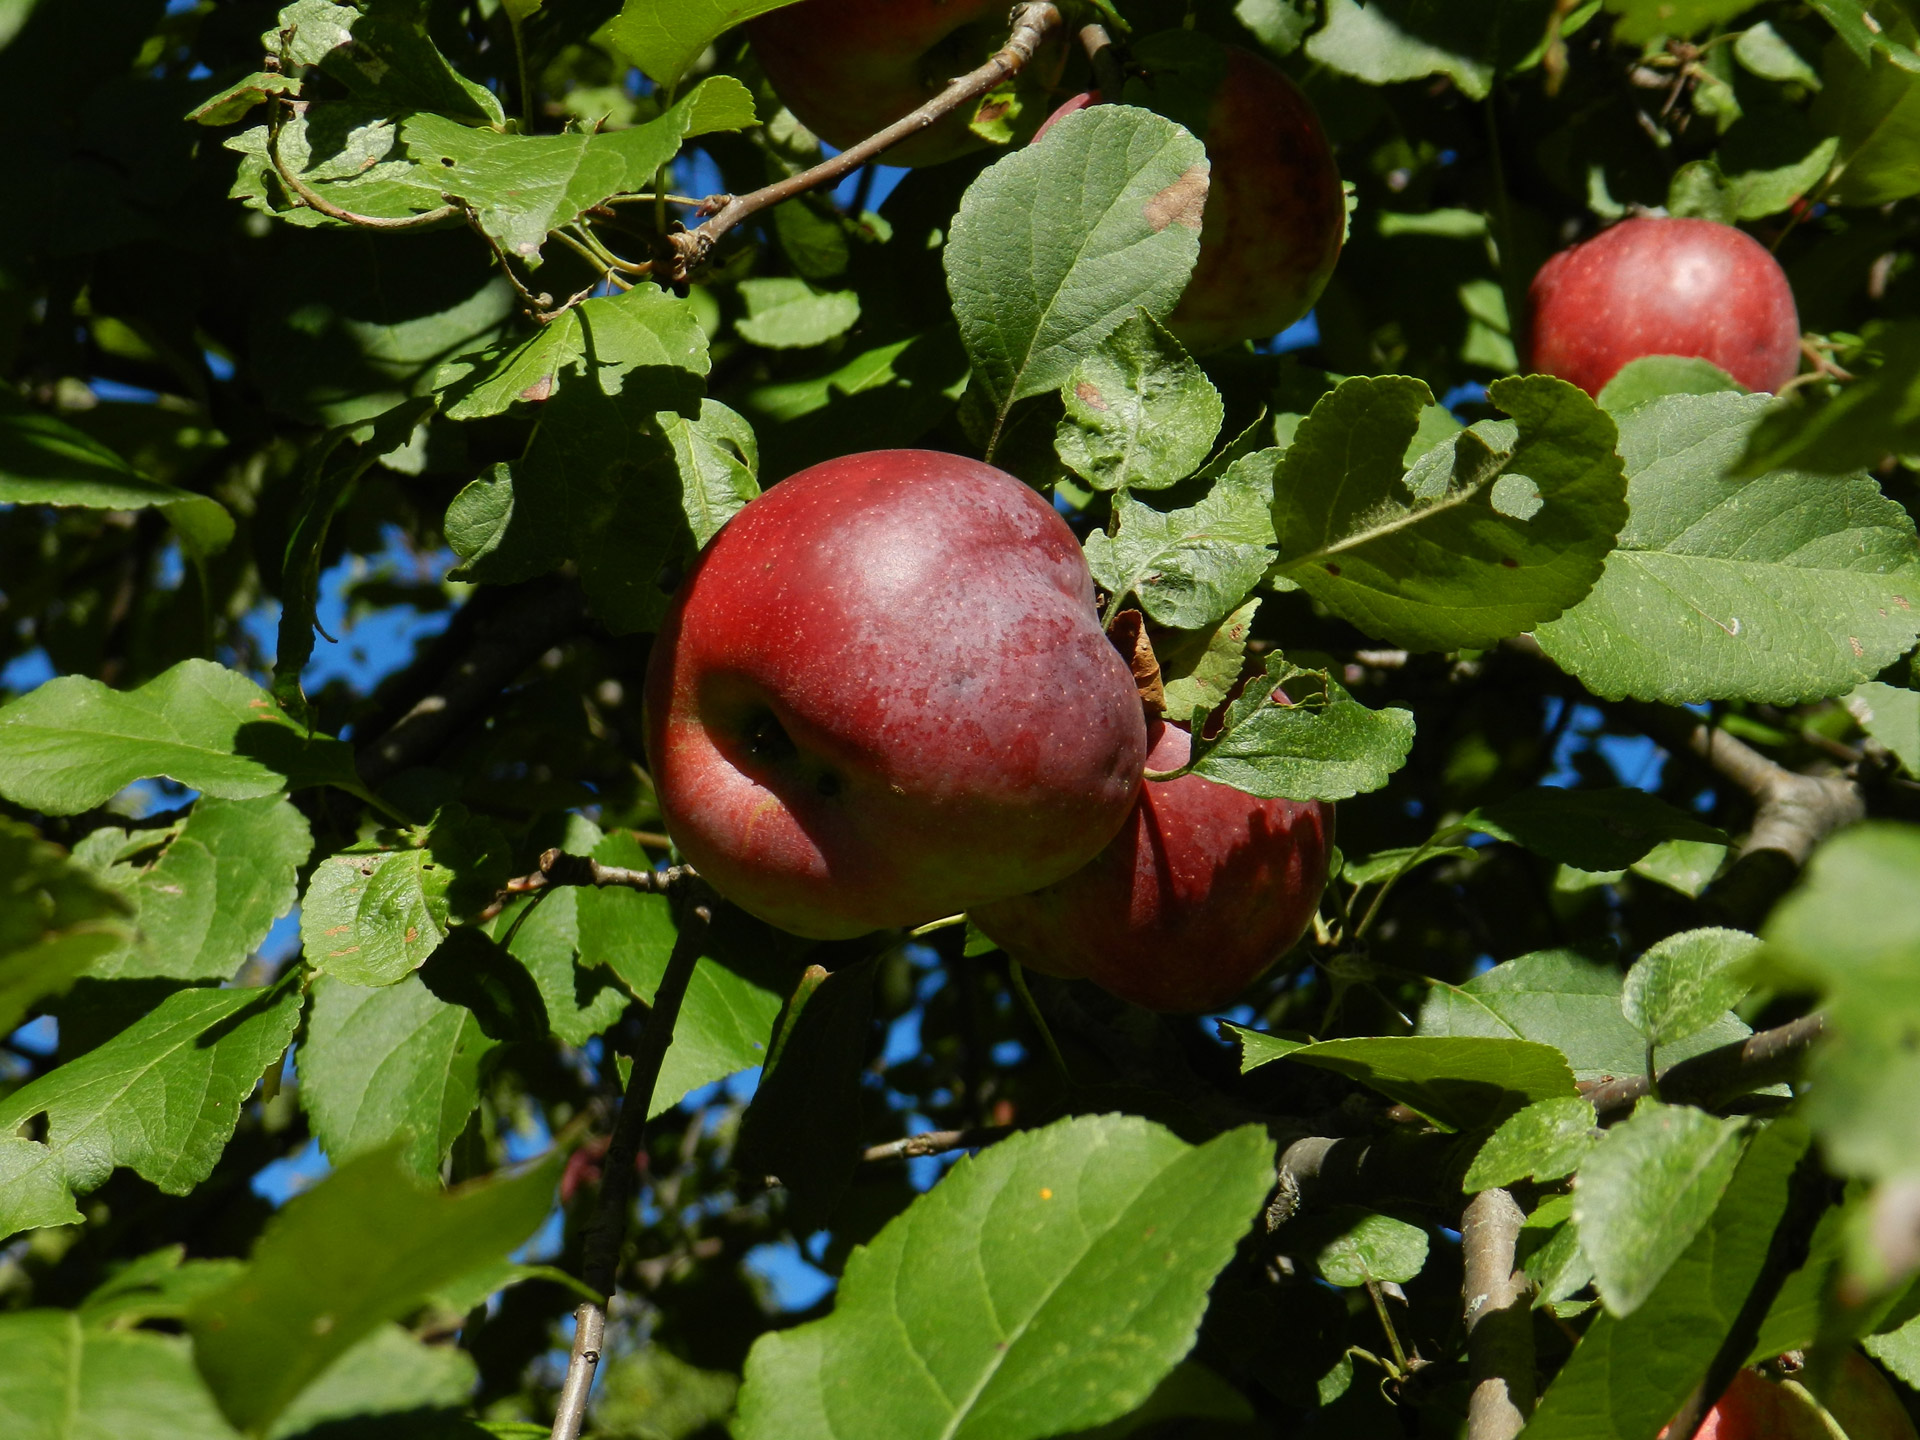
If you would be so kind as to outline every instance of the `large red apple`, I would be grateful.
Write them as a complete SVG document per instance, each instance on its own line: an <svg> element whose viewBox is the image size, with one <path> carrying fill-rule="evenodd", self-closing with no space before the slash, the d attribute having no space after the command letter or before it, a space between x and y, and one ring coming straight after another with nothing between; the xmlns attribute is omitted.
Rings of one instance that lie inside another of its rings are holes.
<svg viewBox="0 0 1920 1440"><path fill-rule="evenodd" d="M1560 377L1595 395L1629 360L1661 354L1703 358L1722 368L1750 390L1776 392L1796 373L1801 333L1794 298L1785 273L1764 246L1733 226L1696 218L1637 218L1626 220L1548 259L1530 286L1529 368Z"/></svg>
<svg viewBox="0 0 1920 1440"><path fill-rule="evenodd" d="M1345 230L1345 197L1330 144L1309 100L1284 73L1243 49L1227 48L1223 80L1212 98L1203 139L1211 170L1202 221L1200 250L1192 278L1166 323L1190 351L1202 352L1245 340L1269 338L1307 314L1335 269ZM1036 133L1036 141L1063 115L1101 101L1098 91L1068 99Z"/></svg>
<svg viewBox="0 0 1920 1440"><path fill-rule="evenodd" d="M746 26L758 60L781 101L816 135L843 150L934 99L952 79L978 67L1004 43L1009 32L1010 0L804 0L756 18ZM969 129L973 106L968 105L918 136L890 148L883 157L888 165L921 166L947 160L986 143Z"/></svg>
<svg viewBox="0 0 1920 1440"><path fill-rule="evenodd" d="M1326 804L1261 799L1195 775L1146 784L1128 822L1096 859L1063 880L1032 893L973 908L969 917L1021 964L1056 976L1087 978L1129 1001L1160 1011L1195 1012L1217 1009L1246 987L1298 940L1312 919L1326 881L1333 828L1333 809ZM1155 722L1148 764L1153 770L1175 770L1187 762L1191 741L1186 730Z"/></svg>
<svg viewBox="0 0 1920 1440"><path fill-rule="evenodd" d="M1695 1440L1837 1440L1827 1417L1839 1425L1847 1440L1915 1440L1915 1426L1886 1380L1868 1358L1848 1350L1812 1393L1801 1385L1775 1383L1754 1370L1742 1369L1702 1422ZM1665 1440L1669 1430L1663 1427L1659 1440ZM1811 1379L1811 1370L1795 1379Z"/></svg>
<svg viewBox="0 0 1920 1440"><path fill-rule="evenodd" d="M829 461L789 477L746 506L709 544L679 588L654 645L645 682L649 759L668 829L681 851L724 896L771 923L805 936L833 938L926 921L1061 879L1098 853L1125 820L1140 785L1147 739L1133 676L1099 626L1091 578L1074 535L1045 499L1004 472L960 456L926 451L877 451Z"/></svg>

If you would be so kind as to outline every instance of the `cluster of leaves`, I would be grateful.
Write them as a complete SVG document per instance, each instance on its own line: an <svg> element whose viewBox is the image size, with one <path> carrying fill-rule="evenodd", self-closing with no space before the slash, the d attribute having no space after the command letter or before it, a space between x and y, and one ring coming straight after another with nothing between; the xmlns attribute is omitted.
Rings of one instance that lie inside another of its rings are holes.
<svg viewBox="0 0 1920 1440"><path fill-rule="evenodd" d="M751 192L820 158L732 27L772 4L521 0L30 0L0 8L0 506L0 1205L0 1433L336 1437L545 1433L605 1128L678 931L666 897L615 888L502 893L549 846L642 870L668 857L638 738L647 639L685 562L768 480L830 455L913 443L985 456L1050 492L1080 531L1111 620L1136 609L1197 773L1255 794L1341 800L1342 859L1315 935L1220 1027L1132 1013L1088 986L1037 983L1055 1067L1003 959L965 928L813 947L723 910L695 970L661 1077L594 1432L680 1439L726 1423L741 1437L1455 1431L1465 1391L1457 1223L1470 1195L1501 1187L1522 1201L1548 1440L1653 1434L1716 1359L1855 1342L1920 1387L1912 1040L1920 1015L1920 704L1916 452L1920 452L1920 35L1910 1L1555 0L1118 5L1142 55L1157 32L1262 49L1309 89L1356 193L1349 244L1308 339L1192 358L1161 324L1192 272L1199 237L1152 204L1204 161L1184 108L1094 107L1024 147L788 199L728 240L685 295L650 282L678 196ZM1597 398L1516 369L1518 297L1548 251L1637 206L1750 224L1789 268L1819 366L1776 402L1697 361L1638 361ZM1704 717L1777 774L1842 766L1876 818L1825 843L1797 887L1732 850L1759 792L1662 747ZM1827 1024L1800 1095L1761 1081L1596 1110L1596 1082L1657 1073L1819 1005ZM1275 1172L1276 1143L1306 1135L1367 1152L1341 1204ZM959 1163L860 1156L927 1127L1014 1132ZM315 644L321 621L398 635L380 672ZM327 1178L284 1204L286 1167L318 1158ZM839 1293L782 1299L796 1275Z"/></svg>

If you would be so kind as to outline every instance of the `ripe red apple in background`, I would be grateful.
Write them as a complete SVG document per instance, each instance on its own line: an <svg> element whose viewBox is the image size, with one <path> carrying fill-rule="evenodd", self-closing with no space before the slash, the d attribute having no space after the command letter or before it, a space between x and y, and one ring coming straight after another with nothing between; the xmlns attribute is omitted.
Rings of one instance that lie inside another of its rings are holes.
<svg viewBox="0 0 1920 1440"><path fill-rule="evenodd" d="M1560 377L1595 396L1629 360L1665 354L1703 358L1722 368L1750 390L1777 392L1798 368L1800 326L1788 278L1770 253L1749 235L1731 226L1696 218L1634 218L1551 257L1534 278L1529 293L1529 368Z"/></svg>
<svg viewBox="0 0 1920 1440"><path fill-rule="evenodd" d="M1915 1440L1915 1426L1885 1378L1867 1357L1849 1349L1813 1392L1803 1386L1816 1372L1808 1370L1793 1377L1802 1384L1779 1384L1750 1369L1742 1369L1700 1425L1696 1440L1836 1440L1821 1407L1844 1432L1847 1440ZM1665 1440L1669 1430L1663 1427L1659 1440Z"/></svg>
<svg viewBox="0 0 1920 1440"><path fill-rule="evenodd" d="M831 939L925 921L1059 880L1096 855L1124 822L1139 787L1147 744L1142 708L1130 670L1100 629L1090 574L1072 532L1044 498L1006 473L951 453L876 451L824 462L778 483L736 515L701 554L676 595L654 645L645 682L649 759L668 829L681 851L722 894L763 919L801 935Z"/></svg>
<svg viewBox="0 0 1920 1440"><path fill-rule="evenodd" d="M746 28L764 72L783 103L817 136L841 150L849 147L936 97L952 79L978 67L1007 40L1011 0L804 0L756 18ZM987 143L969 130L971 104L923 133L888 150L882 160L888 165L921 166L949 159ZM1037 56L1028 71L1046 69Z"/></svg>
<svg viewBox="0 0 1920 1440"><path fill-rule="evenodd" d="M1193 774L1175 780L1146 783L1127 823L1109 845L1086 866L1047 888L971 909L969 918L1019 962L1047 974L1087 978L1129 1001L1160 1011L1199 1012L1218 1008L1250 984L1299 938L1311 921L1326 881L1334 823L1331 805L1262 799ZM1148 764L1153 770L1176 770L1188 760L1191 742L1187 731L1155 721Z"/></svg>
<svg viewBox="0 0 1920 1440"><path fill-rule="evenodd" d="M1345 198L1330 144L1309 100L1282 71L1246 51L1228 46L1224 78L1213 99L1202 139L1211 164L1198 259L1191 280L1166 324L1190 351L1201 352L1245 340L1268 338L1309 312L1335 269L1345 230ZM1074 96L1053 113L1035 139L1068 113L1100 103L1099 91Z"/></svg>

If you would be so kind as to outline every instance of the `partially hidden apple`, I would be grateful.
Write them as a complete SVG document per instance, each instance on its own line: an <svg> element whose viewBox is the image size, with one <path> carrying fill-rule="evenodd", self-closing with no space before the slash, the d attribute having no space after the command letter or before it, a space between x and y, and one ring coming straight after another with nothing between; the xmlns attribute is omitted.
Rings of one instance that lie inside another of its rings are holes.
<svg viewBox="0 0 1920 1440"><path fill-rule="evenodd" d="M1313 917L1326 881L1333 833L1331 805L1259 798L1190 773L1175 780L1146 782L1126 826L1088 865L1047 888L970 910L972 921L1020 963L1049 975L1089 979L1126 1000L1163 1012L1200 1012L1219 1008L1260 975L1300 938ZM1191 736L1177 726L1153 722L1148 768L1158 771L1179 769L1190 756Z"/></svg>
<svg viewBox="0 0 1920 1440"><path fill-rule="evenodd" d="M1697 1433L1697 1440L1840 1440L1832 1426L1837 1425L1847 1440L1915 1440L1915 1426L1885 1378L1867 1357L1849 1349L1814 1390L1799 1381L1812 1379L1812 1372L1803 1372L1790 1383L1776 1382L1751 1369L1741 1369L1717 1404L1707 1413ZM1661 1429L1660 1440L1667 1440L1668 1428Z"/></svg>
<svg viewBox="0 0 1920 1440"><path fill-rule="evenodd" d="M937 97L950 80L983 64L1008 37L1010 0L804 0L753 19L747 27L758 61L780 99L809 130L838 149L846 149ZM884 153L884 164L914 167L942 162L987 143L968 128L974 108L969 105Z"/></svg>
<svg viewBox="0 0 1920 1440"><path fill-rule="evenodd" d="M1223 77L1209 107L1203 141L1210 163L1209 186L1202 215L1200 250L1193 275L1166 324L1190 351L1203 352L1246 340L1269 338L1304 316L1318 299L1337 263L1345 231L1345 197L1332 149L1310 101L1282 71L1244 50L1226 46ZM1036 133L1036 141L1063 116L1101 101L1100 91L1069 98Z"/></svg>
<svg viewBox="0 0 1920 1440"><path fill-rule="evenodd" d="M1062 879L1099 852L1126 819L1140 785L1147 745L1144 715L1131 673L1100 627L1091 578L1075 536L1045 499L1003 471L953 454L907 450L868 452L822 463L778 483L739 512L703 551L679 588L654 644L645 681L648 756L668 830L683 854L720 893L761 918L804 937L834 938L927 921Z"/></svg>
<svg viewBox="0 0 1920 1440"><path fill-rule="evenodd" d="M1717 365L1750 390L1776 392L1796 373L1800 349L1800 328L1793 294L1784 271L1763 245L1736 227L1698 218L1650 217L1627 219L1551 257L1534 278L1529 293L1529 367L1566 380L1595 396L1629 360L1652 355L1698 357Z"/></svg>

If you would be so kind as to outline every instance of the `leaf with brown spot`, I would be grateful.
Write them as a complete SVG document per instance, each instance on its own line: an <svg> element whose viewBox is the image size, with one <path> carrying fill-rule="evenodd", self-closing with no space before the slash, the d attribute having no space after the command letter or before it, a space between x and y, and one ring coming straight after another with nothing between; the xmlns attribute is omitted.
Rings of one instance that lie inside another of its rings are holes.
<svg viewBox="0 0 1920 1440"><path fill-rule="evenodd" d="M1209 183L1209 167L1204 163L1189 167L1174 182L1148 199L1141 212L1151 228L1157 233L1174 223L1196 231L1200 230Z"/></svg>

